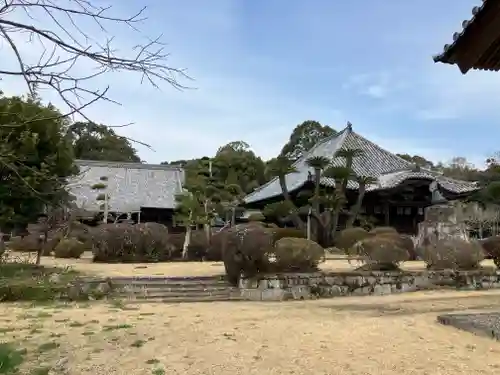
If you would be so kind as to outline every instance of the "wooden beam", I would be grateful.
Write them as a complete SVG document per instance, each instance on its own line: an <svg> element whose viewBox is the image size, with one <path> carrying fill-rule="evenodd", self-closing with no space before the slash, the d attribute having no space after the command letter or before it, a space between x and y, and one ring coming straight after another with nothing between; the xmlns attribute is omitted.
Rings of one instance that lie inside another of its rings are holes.
<svg viewBox="0 0 500 375"><path fill-rule="evenodd" d="M455 56L451 59L454 60L463 74L467 73L481 57L484 52L500 37L500 2L489 0L474 21L469 25L464 33L457 42L452 53Z"/></svg>

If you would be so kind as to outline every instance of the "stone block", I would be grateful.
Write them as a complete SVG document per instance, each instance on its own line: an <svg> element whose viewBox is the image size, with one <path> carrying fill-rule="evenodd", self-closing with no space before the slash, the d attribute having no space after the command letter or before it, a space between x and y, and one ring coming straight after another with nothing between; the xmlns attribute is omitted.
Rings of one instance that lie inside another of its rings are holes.
<svg viewBox="0 0 500 375"><path fill-rule="evenodd" d="M311 295L310 288L305 286L296 286L291 288L290 289L291 293L294 300L298 300L311 299L314 297Z"/></svg>
<svg viewBox="0 0 500 375"><path fill-rule="evenodd" d="M262 291L258 289L240 289L240 294L242 298L246 300L259 301L263 300L262 297Z"/></svg>
<svg viewBox="0 0 500 375"><path fill-rule="evenodd" d="M377 284L379 285L375 285L373 289L373 294L376 295L387 295L392 293L392 284Z"/></svg>
<svg viewBox="0 0 500 375"><path fill-rule="evenodd" d="M286 299L286 294L287 294L285 290L281 289L273 288L275 289L270 289L262 290L261 293L261 300L264 301L281 301Z"/></svg>

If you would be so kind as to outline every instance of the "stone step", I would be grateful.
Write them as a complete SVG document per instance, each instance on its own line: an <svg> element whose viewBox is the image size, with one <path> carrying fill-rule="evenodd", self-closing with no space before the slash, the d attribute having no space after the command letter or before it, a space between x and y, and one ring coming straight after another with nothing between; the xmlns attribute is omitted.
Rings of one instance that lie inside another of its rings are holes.
<svg viewBox="0 0 500 375"><path fill-rule="evenodd" d="M175 286L167 285L160 287L157 286L153 287L148 287L133 285L129 285L122 288L117 289L117 291L125 293L144 293L145 291L154 293L155 292L162 292L166 291L179 293L200 292L226 292L231 291L236 289L226 286L217 286L219 287L211 286L207 287L207 286L196 285L186 286Z"/></svg>
<svg viewBox="0 0 500 375"><path fill-rule="evenodd" d="M140 299L133 298L127 299L123 299L124 302L129 303L139 304L146 303L188 303L211 302L230 302L243 301L242 297L236 296L174 296L170 297L146 298Z"/></svg>
<svg viewBox="0 0 500 375"><path fill-rule="evenodd" d="M149 292L141 293L127 294L129 293L119 294L118 296L128 297L140 299L169 298L170 297L228 297L228 298L234 294L229 291L219 291L214 293L201 291L194 291L182 293L182 292L163 291Z"/></svg>

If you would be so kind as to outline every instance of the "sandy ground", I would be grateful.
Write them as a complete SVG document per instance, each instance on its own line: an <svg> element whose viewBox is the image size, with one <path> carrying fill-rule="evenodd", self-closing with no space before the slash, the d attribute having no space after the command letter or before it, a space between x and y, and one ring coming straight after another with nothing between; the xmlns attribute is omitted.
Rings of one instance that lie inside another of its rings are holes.
<svg viewBox="0 0 500 375"><path fill-rule="evenodd" d="M85 254L82 258L77 260L65 259L58 259L51 257L43 257L42 262L45 265L70 266L75 269L91 275L108 276L130 276L134 275L141 276L207 276L224 274L224 267L222 262L181 262L150 264L106 264L92 263L91 258L91 254ZM358 262L349 262L345 259L329 260L319 266L322 270L327 271L353 270L362 264ZM402 264L402 269L413 270L421 270L425 268L424 262L415 261L413 262L406 262ZM494 266L493 261L487 260L483 262L484 266Z"/></svg>
<svg viewBox="0 0 500 375"><path fill-rule="evenodd" d="M500 292L434 292L376 297L349 297L326 300L273 303L240 302L192 304L146 304L131 307L103 303L38 307L15 304L0 304L0 342L14 341L28 353L21 373L34 374L33 366L43 370L55 366L58 372L70 375L126 374L131 375L156 374L272 375L371 374L455 375L500 374L500 343L492 340L436 323L437 314L456 310L500 308Z"/></svg>

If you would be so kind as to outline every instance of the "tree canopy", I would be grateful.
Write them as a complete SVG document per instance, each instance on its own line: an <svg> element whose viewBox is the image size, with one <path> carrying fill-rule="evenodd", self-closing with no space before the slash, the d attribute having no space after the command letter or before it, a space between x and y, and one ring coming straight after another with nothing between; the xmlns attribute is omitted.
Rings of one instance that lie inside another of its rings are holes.
<svg viewBox="0 0 500 375"><path fill-rule="evenodd" d="M123 162L141 162L136 150L132 146L130 141L126 138L117 134L113 129L101 124L97 124L90 122L77 122L68 127L68 135L72 143L76 159L112 161Z"/></svg>
<svg viewBox="0 0 500 375"><path fill-rule="evenodd" d="M77 172L74 166L74 157L72 145L66 136L68 123L52 105L43 105L37 98L7 97L0 95L0 226L22 226L35 219L42 211L45 205L56 204L66 197L65 184L68 177Z"/></svg>

